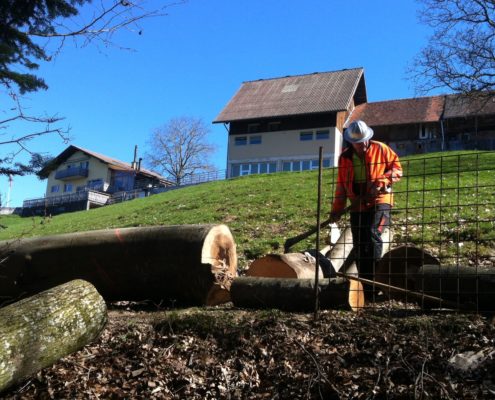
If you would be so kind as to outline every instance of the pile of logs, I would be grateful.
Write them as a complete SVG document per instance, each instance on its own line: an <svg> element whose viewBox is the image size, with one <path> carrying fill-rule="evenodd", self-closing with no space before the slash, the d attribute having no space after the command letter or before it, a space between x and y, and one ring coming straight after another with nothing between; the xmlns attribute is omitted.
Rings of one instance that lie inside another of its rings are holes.
<svg viewBox="0 0 495 400"><path fill-rule="evenodd" d="M271 254L254 261L246 273L247 278L239 278L234 281L231 290L232 301L236 306L261 308L272 307L286 310L311 311L315 309L315 289L314 284L316 264L316 260L309 252L304 253ZM364 291L362 283L358 280L349 278L357 275L357 269L354 257L351 253L353 247L351 228L346 228L332 247L322 250L318 267L319 285L319 308L324 309L341 309L358 310L364 306ZM384 252L388 250L393 235L389 229L385 229L382 235L384 242Z"/></svg>
<svg viewBox="0 0 495 400"><path fill-rule="evenodd" d="M392 232L387 229L381 234L384 242L383 256L376 267L374 282L359 278L353 251L351 228L346 228L332 247L324 250L317 267L314 252L279 254L269 254L253 262L244 277L237 277L237 261L236 246L230 230L224 225L186 225L115 229L0 242L1 275L0 286L0 322L0 391L83 346L98 336L106 322L106 301L132 301L151 300L166 306L214 305L232 301L235 306L253 308L277 308L292 311L313 311L317 291L320 308L357 310L365 305L363 284L374 285L390 298L408 301L413 300L425 307L446 307L466 310L494 312L495 305L495 271L461 266L441 266L436 258L415 246L400 246L390 250ZM319 278L318 288L314 288L316 271Z"/></svg>
<svg viewBox="0 0 495 400"><path fill-rule="evenodd" d="M237 256L235 243L229 228L224 225L187 225L103 230L0 242L1 275L0 286L0 330L0 392L63 357L77 350L98 337L106 322L106 301L128 300L150 300L167 305L214 305L230 301L230 285L237 273Z"/></svg>

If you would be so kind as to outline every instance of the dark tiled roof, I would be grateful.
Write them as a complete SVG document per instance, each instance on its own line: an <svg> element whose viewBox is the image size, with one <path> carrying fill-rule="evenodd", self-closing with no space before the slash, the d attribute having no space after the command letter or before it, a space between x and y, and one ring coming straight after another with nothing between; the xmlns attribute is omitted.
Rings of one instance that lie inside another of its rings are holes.
<svg viewBox="0 0 495 400"><path fill-rule="evenodd" d="M359 85L361 92L360 94L362 101L366 101L366 97L363 72L362 68L337 71L262 80L244 82L238 91L216 118L214 123L260 118L275 117L340 111L348 109Z"/></svg>
<svg viewBox="0 0 495 400"><path fill-rule="evenodd" d="M472 116L478 115L478 116L490 114L495 114L495 96L487 94L480 97L460 95L450 95L446 96L444 116L445 119Z"/></svg>
<svg viewBox="0 0 495 400"><path fill-rule="evenodd" d="M47 177L51 171L55 169L77 151L80 151L97 159L109 165L109 168L124 171L135 171L130 164L83 148L73 145L71 145L61 153L54 159L40 172L40 176ZM149 170L142 168L138 172L143 175L151 177L168 182L168 180L159 174Z"/></svg>
<svg viewBox="0 0 495 400"><path fill-rule="evenodd" d="M381 126L431 122L439 121L442 115L444 103L444 96L436 96L432 97L415 98L376 102L362 104L356 107L349 118L349 122L360 119L364 121L371 126Z"/></svg>

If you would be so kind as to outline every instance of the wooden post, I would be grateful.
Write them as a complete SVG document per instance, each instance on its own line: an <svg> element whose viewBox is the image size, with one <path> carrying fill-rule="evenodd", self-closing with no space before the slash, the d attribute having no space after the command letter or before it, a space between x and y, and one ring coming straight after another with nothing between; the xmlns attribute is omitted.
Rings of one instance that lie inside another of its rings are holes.
<svg viewBox="0 0 495 400"><path fill-rule="evenodd" d="M321 145L319 148L319 163L318 174L317 197L317 201L316 224L317 229L316 234L316 239L315 270L314 277L315 281L314 290L315 305L314 308L314 320L317 320L318 316L318 307L319 309L318 301L319 287L318 282L319 278L320 252L320 227L321 205L321 192L322 170L322 154L323 148Z"/></svg>

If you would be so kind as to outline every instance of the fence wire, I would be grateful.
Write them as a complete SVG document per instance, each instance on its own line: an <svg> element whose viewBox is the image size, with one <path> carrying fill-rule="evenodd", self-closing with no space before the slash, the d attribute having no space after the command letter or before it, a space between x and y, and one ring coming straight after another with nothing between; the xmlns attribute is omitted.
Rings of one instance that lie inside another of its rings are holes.
<svg viewBox="0 0 495 400"><path fill-rule="evenodd" d="M339 242L326 254L338 272L371 280L372 284L363 284L365 302L363 307L395 307L407 309L442 309L478 312L495 312L495 152L466 152L451 155L411 157L402 160L403 178L393 186L394 200L390 221L380 234L383 241L382 259L373 255L359 254L357 247L352 250L351 217L347 214L339 224L342 232ZM372 274L367 275L361 270L367 256L374 259ZM352 222L356 230L356 216Z"/></svg>

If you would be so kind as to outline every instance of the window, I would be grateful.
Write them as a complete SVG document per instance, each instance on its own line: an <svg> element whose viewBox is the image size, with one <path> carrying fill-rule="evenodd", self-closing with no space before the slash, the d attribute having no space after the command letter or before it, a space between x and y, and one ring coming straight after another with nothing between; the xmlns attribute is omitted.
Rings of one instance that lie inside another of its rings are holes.
<svg viewBox="0 0 495 400"><path fill-rule="evenodd" d="M429 138L433 137L433 133L434 129L433 127L424 126L426 125L422 124L420 125L419 138L420 139L429 139Z"/></svg>
<svg viewBox="0 0 495 400"><path fill-rule="evenodd" d="M247 145L247 137L245 136L235 137L235 145L238 146L242 146Z"/></svg>
<svg viewBox="0 0 495 400"><path fill-rule="evenodd" d="M311 132L301 132L300 135L300 141L309 141L313 140L313 133Z"/></svg>
<svg viewBox="0 0 495 400"><path fill-rule="evenodd" d="M134 174L124 171L114 171L111 180L111 185L114 191L131 191L134 187Z"/></svg>
<svg viewBox="0 0 495 400"><path fill-rule="evenodd" d="M248 124L247 132L250 133L256 133L260 131L260 124L258 123L250 123L252 124Z"/></svg>
<svg viewBox="0 0 495 400"><path fill-rule="evenodd" d="M101 179L98 179L94 180L89 180L88 183L88 188L95 190L103 191L103 180Z"/></svg>
<svg viewBox="0 0 495 400"><path fill-rule="evenodd" d="M73 187L72 183L68 183L64 184L64 192L72 192Z"/></svg>
<svg viewBox="0 0 495 400"><path fill-rule="evenodd" d="M291 171L293 172L298 171L313 170L318 169L319 165L319 160L303 160L301 161L287 161L283 162L283 171ZM323 158L323 168L327 168L330 167L330 158Z"/></svg>
<svg viewBox="0 0 495 400"><path fill-rule="evenodd" d="M60 185L53 185L51 188L51 193L56 193L60 191Z"/></svg>
<svg viewBox="0 0 495 400"><path fill-rule="evenodd" d="M321 131L316 131L316 140L325 140L330 138L330 135L328 130L319 130Z"/></svg>
<svg viewBox="0 0 495 400"><path fill-rule="evenodd" d="M276 162L259 162L257 163L253 163L233 164L231 168L231 176L234 177L248 175L253 174L272 173L276 172Z"/></svg>
<svg viewBox="0 0 495 400"><path fill-rule="evenodd" d="M76 188L76 192L80 192L85 190L85 186L77 186Z"/></svg>
<svg viewBox="0 0 495 400"><path fill-rule="evenodd" d="M262 143L262 139L260 135L255 135L257 136L251 136L249 139L249 144L260 144Z"/></svg>

